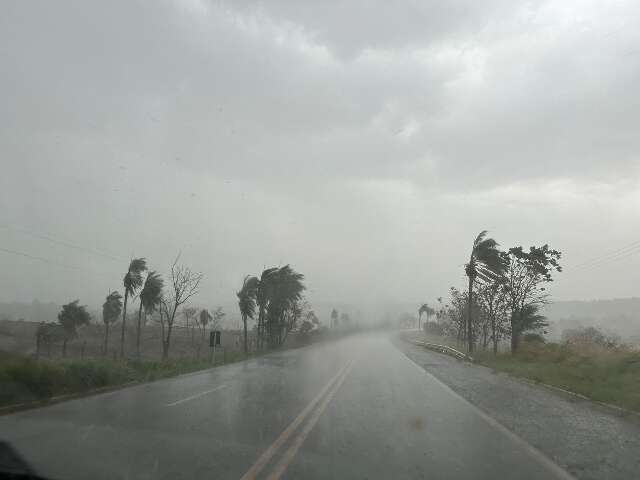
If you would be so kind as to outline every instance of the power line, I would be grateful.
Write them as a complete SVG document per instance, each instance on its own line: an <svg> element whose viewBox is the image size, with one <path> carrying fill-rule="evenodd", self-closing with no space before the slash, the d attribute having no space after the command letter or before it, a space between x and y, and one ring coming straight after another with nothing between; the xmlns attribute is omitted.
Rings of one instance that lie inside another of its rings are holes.
<svg viewBox="0 0 640 480"><path fill-rule="evenodd" d="M45 240L49 242L94 255L100 256L110 260L120 262L127 261L125 258L116 256L103 252L65 241L53 238L49 236L35 232L20 228L11 227L4 225L0 225L0 227L9 230L13 230L37 238Z"/></svg>
<svg viewBox="0 0 640 480"><path fill-rule="evenodd" d="M584 272L589 271L604 265L609 262L616 261L628 258L640 252L640 246L633 250L626 252L622 252L612 257L604 259L600 261L586 266L577 270Z"/></svg>
<svg viewBox="0 0 640 480"><path fill-rule="evenodd" d="M77 266L70 265L63 263L51 260L46 258L33 255L22 252L4 248L5 247L0 247L0 251L15 255L20 256L31 259L40 261L55 266L74 270L81 271L95 275L101 275L106 276L109 275L103 272L99 272L82 268Z"/></svg>
<svg viewBox="0 0 640 480"><path fill-rule="evenodd" d="M639 240L610 252L600 255L589 260L583 262L574 266L571 270L579 269L592 266L601 262L610 260L622 255L633 252L634 254L640 247L640 240Z"/></svg>

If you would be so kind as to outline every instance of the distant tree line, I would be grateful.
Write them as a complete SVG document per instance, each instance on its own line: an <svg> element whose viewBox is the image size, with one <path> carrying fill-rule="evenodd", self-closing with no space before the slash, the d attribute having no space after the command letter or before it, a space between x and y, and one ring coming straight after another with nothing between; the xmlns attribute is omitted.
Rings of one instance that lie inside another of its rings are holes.
<svg viewBox="0 0 640 480"><path fill-rule="evenodd" d="M127 309L131 301L139 300L135 329L135 359L141 360L141 330L147 323L148 316L154 316L161 329L161 354L163 361L169 358L173 330L181 313L192 332L192 346L194 343L195 329L200 328L202 340L198 342L198 357L200 353L199 348L204 338L204 331L211 320L219 320L225 315L220 309L216 310L213 317L206 309L197 314L195 307L182 307L198 293L203 275L179 263L179 255L170 267L168 287L159 272L148 270L146 258L136 258L131 260L124 276L122 285L124 296L117 291L109 292L102 307L102 321L104 325L103 355L108 355L109 349L110 333L114 325L120 320L119 357L124 359L127 354L125 350L127 329ZM67 357L67 343L77 337L79 328L90 323L91 319L86 306L80 305L77 299L63 306L58 316L58 323L41 323L36 332L37 356L44 347L49 351L52 343L62 342L62 356Z"/></svg>

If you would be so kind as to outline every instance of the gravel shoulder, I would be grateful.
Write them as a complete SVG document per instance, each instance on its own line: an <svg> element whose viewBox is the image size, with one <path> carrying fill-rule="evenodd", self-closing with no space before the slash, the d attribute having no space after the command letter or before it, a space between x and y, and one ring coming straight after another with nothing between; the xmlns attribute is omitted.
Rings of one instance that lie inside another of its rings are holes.
<svg viewBox="0 0 640 480"><path fill-rule="evenodd" d="M495 372L489 368L457 360L448 356L430 351L397 338L393 343L413 361L513 432L544 453L579 479L631 479L640 477L640 421L635 417L625 417L587 400L576 398L519 380L503 373Z"/></svg>

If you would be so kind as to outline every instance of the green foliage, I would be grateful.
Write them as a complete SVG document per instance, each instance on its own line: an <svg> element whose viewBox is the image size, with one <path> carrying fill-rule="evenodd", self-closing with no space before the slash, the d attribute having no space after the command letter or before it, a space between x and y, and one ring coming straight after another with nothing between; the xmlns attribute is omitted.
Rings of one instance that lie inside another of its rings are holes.
<svg viewBox="0 0 640 480"><path fill-rule="evenodd" d="M131 260L128 270L123 280L123 285L127 296L134 295L137 290L143 285L143 272L147 269L145 257Z"/></svg>
<svg viewBox="0 0 640 480"><path fill-rule="evenodd" d="M103 321L105 325L109 323L115 323L118 319L121 313L123 304L122 301L122 296L116 290L107 296L105 301L103 305L103 309L102 313Z"/></svg>
<svg viewBox="0 0 640 480"><path fill-rule="evenodd" d="M158 307L162 298L163 292L164 282L160 275L154 271L150 271L145 279L143 288L140 292L140 300L146 314L152 314Z"/></svg>
<svg viewBox="0 0 640 480"><path fill-rule="evenodd" d="M244 280L242 288L237 293L239 309L243 319L254 319L256 306L256 297L259 284L259 281L257 277L247 275Z"/></svg>
<svg viewBox="0 0 640 480"><path fill-rule="evenodd" d="M515 334L520 335L532 331L538 331L548 326L547 320L545 316L538 313L540 307L535 304L530 304L525 306L518 311L514 313L514 317L512 320L512 330Z"/></svg>
<svg viewBox="0 0 640 480"><path fill-rule="evenodd" d="M528 333L523 336L523 341L526 343L545 343L545 340L543 336L537 333Z"/></svg>
<svg viewBox="0 0 640 480"><path fill-rule="evenodd" d="M301 304L303 292L306 288L303 283L304 276L292 269L288 264L282 267L269 268L263 271L255 289L255 300L258 311L258 322L257 329L259 345L263 345L266 339L271 346L278 346L283 343L289 331L294 327L302 312Z"/></svg>
<svg viewBox="0 0 640 480"><path fill-rule="evenodd" d="M0 406L49 399L54 396L85 392L98 388L121 385L133 381L150 381L213 367L208 361L191 359L150 362L97 360L49 362L13 355L2 354L0 361L0 399ZM224 360L228 363L247 359L243 352L227 352L226 356L221 353L216 355L216 365L221 365Z"/></svg>
<svg viewBox="0 0 640 480"><path fill-rule="evenodd" d="M498 243L492 238L485 238L488 232L485 230L478 235L474 241L469 262L465 266L465 273L470 279L474 280L478 278L485 281L493 281L503 272L505 267Z"/></svg>
<svg viewBox="0 0 640 480"><path fill-rule="evenodd" d="M79 299L63 306L61 311L58 315L58 320L65 332L66 338L74 338L77 334L77 328L80 326L89 324L91 318L86 309L86 306L79 305Z"/></svg>

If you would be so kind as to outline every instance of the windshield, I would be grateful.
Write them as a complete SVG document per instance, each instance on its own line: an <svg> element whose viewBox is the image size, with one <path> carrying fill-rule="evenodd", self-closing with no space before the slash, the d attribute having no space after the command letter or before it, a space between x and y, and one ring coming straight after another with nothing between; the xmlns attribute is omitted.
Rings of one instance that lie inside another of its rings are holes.
<svg viewBox="0 0 640 480"><path fill-rule="evenodd" d="M640 207L640 5L633 1L288 1L282 0L6 1L0 7L0 324L0 471L50 478L408 479L412 478L635 479L640 451L640 379L639 219Z"/></svg>

